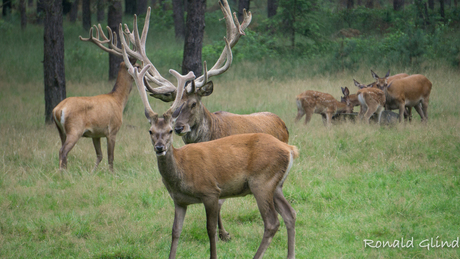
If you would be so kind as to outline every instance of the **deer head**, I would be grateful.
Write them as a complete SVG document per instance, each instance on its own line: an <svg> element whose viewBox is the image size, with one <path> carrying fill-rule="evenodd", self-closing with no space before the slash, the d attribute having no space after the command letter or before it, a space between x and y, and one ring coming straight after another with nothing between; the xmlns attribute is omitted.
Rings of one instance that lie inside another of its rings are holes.
<svg viewBox="0 0 460 259"><path fill-rule="evenodd" d="M376 81L375 82L375 86L380 89L383 90L388 84L388 78L390 74L390 70L388 70L387 75L386 73L385 77L381 78L373 71L371 69L371 73L373 77Z"/></svg>

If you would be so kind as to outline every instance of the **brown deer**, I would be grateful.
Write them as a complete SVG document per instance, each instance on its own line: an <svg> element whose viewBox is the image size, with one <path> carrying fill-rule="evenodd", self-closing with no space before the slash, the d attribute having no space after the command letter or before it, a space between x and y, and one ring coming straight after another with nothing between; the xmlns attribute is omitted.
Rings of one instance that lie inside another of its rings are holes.
<svg viewBox="0 0 460 259"><path fill-rule="evenodd" d="M294 160L298 155L297 147L289 145L268 134L258 133L234 135L206 142L190 144L178 149L174 148L172 144L174 121L180 114L185 104L181 102L186 82L194 79L193 71L184 76L173 70L169 70L178 80L176 98L173 104L161 117L152 110L148 101L144 83L144 75L151 65L147 65L139 73L137 68L130 67L129 72L134 78L145 108L145 114L151 125L149 133L157 157L157 161L162 180L174 202L175 214L172 232L172 240L169 258L175 258L179 239L188 205L202 203L206 209L207 231L210 243L210 258L217 258L216 243L216 233L220 199L244 196L250 194L254 195L264 223L264 233L263 238L254 258L261 258L270 244L280 225L277 214L281 215L286 225L288 238L288 258L295 258L295 228L296 212L290 205L283 195L282 187Z"/></svg>
<svg viewBox="0 0 460 259"><path fill-rule="evenodd" d="M85 137L92 138L97 157L96 163L93 171L97 168L103 157L101 149L101 143L100 138L107 137L107 152L109 168L113 172L114 148L117 134L122 124L123 112L125 106L128 100L129 94L132 88L133 79L128 72L125 63L121 62L116 82L113 89L110 93L89 97L68 97L58 104L53 110L52 114L61 139L62 146L59 152L59 165L60 169L67 169L67 155L81 137Z"/></svg>
<svg viewBox="0 0 460 259"><path fill-rule="evenodd" d="M341 89L343 91L345 102L340 102L336 100L333 96L329 94L311 90L308 90L296 96L296 100L298 112L294 122L298 122L305 114L305 125L309 122L313 113L321 114L323 119L324 126L330 126L332 117L334 114L343 112L347 113L351 113L353 107L350 102L349 97L349 89L346 87Z"/></svg>
<svg viewBox="0 0 460 259"><path fill-rule="evenodd" d="M245 115L239 115L221 111L212 113L203 105L200 98L211 95L213 88L213 82L207 80L213 76L219 75L227 71L232 62L232 56L231 49L238 41L251 21L252 17L251 13L244 11L244 19L241 25L232 13L226 0L219 2L225 19L226 27L226 39L228 43L213 67L208 72L205 61L204 68L204 74L186 87L187 91L182 96L181 101L184 105L180 114L175 120L175 133L182 136L183 141L187 144L208 141L236 134L261 132L270 134L287 143L289 138L289 133L283 120L273 113L262 112ZM150 66L145 75L145 87L153 97L169 102L175 99L177 88L160 74L146 55L145 45L149 27L150 7L147 12L143 29L140 36L137 24L137 16L134 16L134 26L132 34L126 25L124 31L119 26L119 34L125 37L120 37L122 44L125 48L127 57L139 59L142 63L141 67ZM112 33L109 28L109 39L105 36L100 25L95 27L97 31L96 38L90 29L90 37L82 40L93 42L104 50L119 55L123 54L113 41L117 37L111 37ZM219 228L219 237L226 242L231 237L223 225L219 210L218 224ZM128 48L128 43L124 38L128 38L134 47L133 49ZM104 44L109 44L111 48L104 46ZM152 87L150 83L159 87ZM222 205L223 199L219 204Z"/></svg>
<svg viewBox="0 0 460 259"><path fill-rule="evenodd" d="M381 124L381 115L384 109L385 103L385 94L382 90L375 88L365 88L358 90L357 94L359 102L361 107L359 115L360 119L364 119L364 121L369 125L369 120L372 115L377 111L378 117L378 123Z"/></svg>
<svg viewBox="0 0 460 259"><path fill-rule="evenodd" d="M428 118L428 111L429 97L431 92L432 84L424 75L416 74L392 82L382 89L385 93L386 99L386 103L385 105L387 109L399 109L399 122L401 123L406 106L409 110L409 118L411 114L410 110L413 106L420 116L423 123L426 122Z"/></svg>
<svg viewBox="0 0 460 259"><path fill-rule="evenodd" d="M389 77L390 71L389 69L387 73L385 76L386 77L380 78L372 69L371 71L372 76L376 81L368 85L367 87L373 87L377 88L382 89L392 82L392 81L407 77L409 75L405 73L400 73Z"/></svg>

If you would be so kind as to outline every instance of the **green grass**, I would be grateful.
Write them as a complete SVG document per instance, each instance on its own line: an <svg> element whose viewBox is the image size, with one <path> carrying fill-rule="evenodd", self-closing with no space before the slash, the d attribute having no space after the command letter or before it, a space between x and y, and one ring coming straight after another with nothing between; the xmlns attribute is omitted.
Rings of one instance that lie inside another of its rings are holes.
<svg viewBox="0 0 460 259"><path fill-rule="evenodd" d="M290 143L297 146L301 153L284 185L284 194L297 212L296 237L296 258L459 258L459 248L433 248L429 250L418 246L421 241L432 238L450 242L459 236L460 190L459 168L460 132L458 83L460 79L458 72L444 67L432 70L402 72L425 74L433 83L428 124L422 125L417 114L412 124L379 127L375 125L348 124L334 125L329 131L323 126L319 115L314 115L309 125L293 124L296 113L295 96L306 89L319 90L340 98L340 87L347 86L355 93L352 78L366 83L373 81L368 68L352 73L345 72L328 76L311 76L299 72L294 78L271 76L266 67L283 67L283 60L276 64L252 63L247 61L234 64L227 74L214 79L214 93L202 100L210 111L224 110L236 113L271 111L280 116L290 129ZM148 138L148 126L137 91L133 89L124 116L124 123L118 135L115 151L114 174L109 173L105 151L103 161L95 173L90 173L96 158L90 139L81 139L69 154L68 171L61 175L58 169L58 153L60 142L55 126L44 126L44 101L40 58L41 40L28 41L26 33L18 33L20 53L15 56L3 51L0 65L0 258L166 258L169 253L174 209L172 201L161 180L152 146ZM228 243L218 242L217 246L219 258L250 258L255 254L263 233L263 225L253 196L227 200L222 209L224 222L233 239ZM97 60L98 49L82 47L82 57L73 64L66 55L67 96L94 95L109 92L113 86L107 82L106 59ZM178 258L205 258L210 254L203 205L189 206L178 250ZM264 258L284 258L287 252L285 228L283 222ZM390 241L414 238L414 248L364 248L364 239ZM83 45L76 37L79 33L70 32L66 51L77 51L69 47ZM152 108L158 112L165 112L169 105L152 99ZM14 49L8 37L1 40L2 50ZM183 145L181 138L175 138L175 147ZM382 75L388 68L372 68ZM249 75L242 79L238 74L242 69ZM168 65L158 67L165 76ZM26 60L29 50L36 53ZM296 71L309 70L297 66Z"/></svg>

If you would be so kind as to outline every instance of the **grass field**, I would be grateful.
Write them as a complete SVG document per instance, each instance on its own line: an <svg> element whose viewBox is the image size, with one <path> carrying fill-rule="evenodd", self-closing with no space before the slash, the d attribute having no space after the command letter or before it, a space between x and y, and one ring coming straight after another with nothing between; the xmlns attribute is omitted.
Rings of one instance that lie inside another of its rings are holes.
<svg viewBox="0 0 460 259"><path fill-rule="evenodd" d="M296 237L296 258L459 258L459 248L426 247L432 240L453 245L460 235L460 131L458 83L460 79L458 71L442 67L432 70L398 72L422 73L433 82L427 125L422 125L417 114L411 124L388 126L366 125L346 123L325 129L319 115L314 115L309 126L293 122L296 114L295 95L308 89L319 90L340 98L340 87L347 86L354 92L353 79L367 83L372 81L369 69L326 76L300 75L296 78L278 78L256 73L251 77L239 79L237 71L259 71L264 64L242 63L214 80L214 93L203 101L210 111L223 110L241 114L259 111L269 111L277 114L285 121L290 131L290 144L297 146L301 152L284 185L284 194L297 212ZM157 169L155 156L148 134L148 125L137 90L133 89L124 114L124 123L118 135L115 151L114 174L109 172L104 147L104 159L95 173L90 173L96 158L90 139L81 139L69 154L68 169L62 176L58 169L59 136L54 126L44 126L44 103L41 62L25 65L38 80L24 80L20 65L11 66L2 60L0 67L0 258L166 258L169 253L174 207ZM219 258L251 258L259 245L263 231L263 224L253 196L230 199L223 205L222 216L233 239L227 243L219 241L217 246ZM203 205L189 206L178 250L178 258L205 258L210 255ZM106 74L95 80L80 79L68 68L67 96L94 95L109 92L113 86L105 81ZM284 258L287 252L286 232L283 222L264 258ZM413 241L413 247L385 248L365 247L364 240L401 242ZM165 112L169 105L152 99L152 108L158 112ZM175 147L183 145L182 140L176 136ZM382 75L387 71L383 69L373 70ZM28 46L25 40L16 44Z"/></svg>

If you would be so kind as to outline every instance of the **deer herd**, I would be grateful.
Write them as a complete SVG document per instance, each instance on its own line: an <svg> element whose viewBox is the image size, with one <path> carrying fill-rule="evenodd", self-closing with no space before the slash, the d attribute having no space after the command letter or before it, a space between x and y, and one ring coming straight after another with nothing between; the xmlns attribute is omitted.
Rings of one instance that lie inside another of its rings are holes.
<svg viewBox="0 0 460 259"><path fill-rule="evenodd" d="M216 244L217 230L220 238L225 241L231 238L223 225L220 211L225 199L253 194L264 224L264 235L254 258L262 258L279 226L278 213L283 218L287 231L287 258L295 258L295 229L296 213L284 196L282 188L295 159L300 155L296 147L288 144L289 132L283 120L271 112L261 112L245 115L240 115L227 112L210 112L200 100L213 93L213 83L208 79L228 70L232 62L232 50L252 20L252 13L244 11L244 18L241 25L225 0L219 1L224 17L226 26L225 46L217 62L208 70L204 61L204 74L197 79L192 71L184 76L172 69L168 71L177 81L176 85L162 76L146 55L146 40L149 28L150 12L148 7L142 34L139 34L136 14L132 33L126 24L119 26L121 48L117 47L117 34L108 28L108 38L104 33L100 25L91 27L88 38L79 37L83 41L92 42L105 51L123 57L114 88L110 93L91 97L68 97L53 109L54 120L60 136L62 146L59 152L59 168L65 170L67 166L67 155L81 137L92 137L97 157L94 171L102 159L100 138L106 137L109 169L113 171L114 150L116 135L122 124L123 111L134 82L140 95L145 111L145 115L150 124L149 132L162 180L174 203L175 211L170 252L170 258L175 258L179 239L188 205L202 203L205 207L211 258L217 258ZM383 110L399 109L399 122L405 116L411 119L411 107L415 108L425 123L428 117L427 111L432 83L422 75L401 74L380 78L372 71L375 83L364 85L354 82L359 89L356 94L350 94L348 87L342 88L343 98L339 102L330 94L309 90L296 96L298 112L295 121L306 115L305 123L309 122L313 113L321 114L325 125L330 126L333 115L341 113L352 113L354 106L361 105L359 116L367 123L373 114L377 112L379 119ZM161 116L151 108L147 93L154 98L173 103ZM181 136L186 145L176 149L172 143L174 133Z"/></svg>

